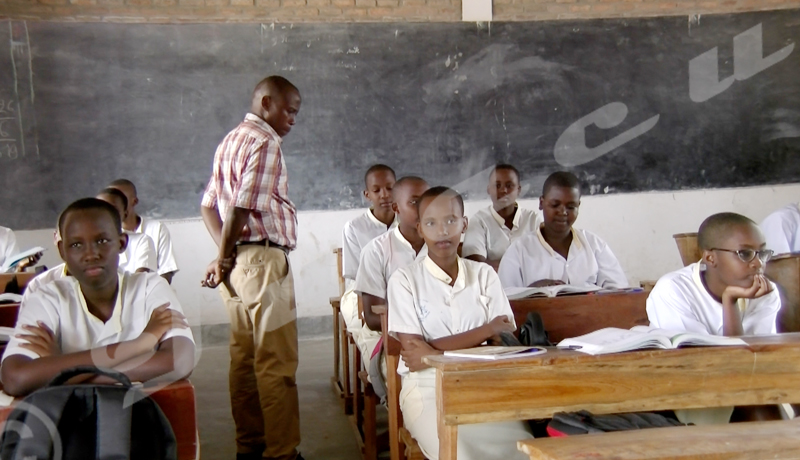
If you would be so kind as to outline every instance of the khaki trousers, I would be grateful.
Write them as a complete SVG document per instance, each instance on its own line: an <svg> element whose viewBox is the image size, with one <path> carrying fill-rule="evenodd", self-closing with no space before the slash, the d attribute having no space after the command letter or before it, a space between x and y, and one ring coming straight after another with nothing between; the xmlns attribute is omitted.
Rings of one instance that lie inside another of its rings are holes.
<svg viewBox="0 0 800 460"><path fill-rule="evenodd" d="M280 249L254 245L245 245L238 248L235 266L226 283L220 286L220 292L231 319L230 353L231 359L229 378L232 412L236 428L237 453L263 452L263 459L295 460L300 439L298 394L295 377L298 364L298 350L295 303L292 274L286 254Z"/></svg>

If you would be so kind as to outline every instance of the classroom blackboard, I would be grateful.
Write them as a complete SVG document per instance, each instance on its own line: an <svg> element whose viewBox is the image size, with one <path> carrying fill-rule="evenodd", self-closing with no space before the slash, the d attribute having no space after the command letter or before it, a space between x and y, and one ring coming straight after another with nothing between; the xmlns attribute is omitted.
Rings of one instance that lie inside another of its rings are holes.
<svg viewBox="0 0 800 460"><path fill-rule="evenodd" d="M52 226L59 210L74 199L93 194L113 178L126 177L138 184L143 213L165 218L197 216L217 143L244 117L254 83L269 74L282 74L298 85L304 98L297 124L283 145L289 170L290 196L300 210L362 207L363 171L372 163L385 162L404 174L418 174L437 184L456 185L473 198L485 198L486 169L498 162L511 162L522 170L526 196L537 196L543 177L560 168L577 172L591 194L726 187L786 183L800 181L800 50L793 49L800 38L800 9L787 11L710 16L498 23L251 24L122 24L1 21L0 57L0 224L20 229Z"/></svg>

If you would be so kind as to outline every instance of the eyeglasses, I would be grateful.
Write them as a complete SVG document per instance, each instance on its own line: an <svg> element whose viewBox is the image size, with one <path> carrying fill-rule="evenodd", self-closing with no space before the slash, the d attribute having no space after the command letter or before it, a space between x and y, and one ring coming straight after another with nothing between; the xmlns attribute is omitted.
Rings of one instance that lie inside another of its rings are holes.
<svg viewBox="0 0 800 460"><path fill-rule="evenodd" d="M742 261L746 263L750 263L757 255L763 264L764 263L768 262L774 253L774 251L769 249L757 250L748 249L734 250L725 249L717 248L712 248L711 251L721 251L733 253L737 255Z"/></svg>

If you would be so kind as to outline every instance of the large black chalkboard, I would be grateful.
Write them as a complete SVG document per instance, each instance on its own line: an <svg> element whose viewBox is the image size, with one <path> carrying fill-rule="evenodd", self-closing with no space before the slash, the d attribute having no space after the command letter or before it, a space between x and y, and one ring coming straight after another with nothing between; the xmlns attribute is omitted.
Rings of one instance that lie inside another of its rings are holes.
<svg viewBox="0 0 800 460"><path fill-rule="evenodd" d="M784 183L800 181L800 51L792 48L800 38L800 10L719 16L481 24L212 24L166 25L24 22L0 22L0 54L0 224L18 228L51 227L58 211L75 198L93 194L112 178L127 177L138 183L144 213L173 218L196 216L217 143L245 115L252 87L263 76L278 73L290 78L302 91L303 103L297 124L284 143L290 177L290 195L300 209L337 209L361 206L362 172L373 162L384 162L437 183L470 187L464 181L497 162L513 162L523 171L528 196L536 196L543 177L567 164L586 181L589 194ZM578 121L600 109L604 109L607 129ZM617 142L632 129L648 122L644 133L627 142ZM690 61L696 64L697 84L690 88ZM594 160L586 160L605 146L614 147ZM764 58L780 58L756 73ZM707 53L717 46L717 60ZM763 50L754 50L763 36Z"/></svg>

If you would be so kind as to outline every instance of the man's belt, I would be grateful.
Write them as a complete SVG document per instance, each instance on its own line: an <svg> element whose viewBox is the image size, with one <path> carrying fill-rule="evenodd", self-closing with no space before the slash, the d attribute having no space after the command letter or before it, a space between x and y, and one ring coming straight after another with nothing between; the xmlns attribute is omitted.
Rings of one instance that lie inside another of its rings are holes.
<svg viewBox="0 0 800 460"><path fill-rule="evenodd" d="M256 241L240 241L236 243L236 247L250 245L255 245L269 247L277 248L287 253L289 252L289 249L286 247L273 242L267 239L264 239Z"/></svg>

